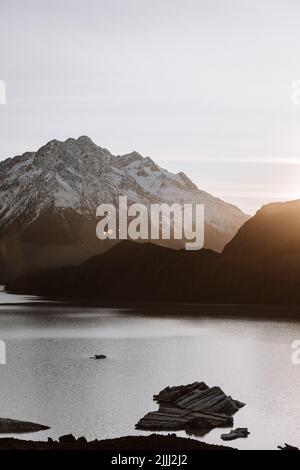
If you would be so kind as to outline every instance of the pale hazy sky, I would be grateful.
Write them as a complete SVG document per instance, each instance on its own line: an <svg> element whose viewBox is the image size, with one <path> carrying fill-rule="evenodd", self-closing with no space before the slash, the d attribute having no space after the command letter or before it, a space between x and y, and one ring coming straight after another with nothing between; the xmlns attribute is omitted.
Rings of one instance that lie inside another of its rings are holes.
<svg viewBox="0 0 300 470"><path fill-rule="evenodd" d="M264 203L300 197L300 105L291 104L291 83L300 78L300 0L0 0L0 79L7 83L7 105L0 105L0 159L38 148L49 140L88 135L98 144L117 154L126 153L134 149L172 171L184 171L201 188L238 205L247 212L253 212Z"/></svg>

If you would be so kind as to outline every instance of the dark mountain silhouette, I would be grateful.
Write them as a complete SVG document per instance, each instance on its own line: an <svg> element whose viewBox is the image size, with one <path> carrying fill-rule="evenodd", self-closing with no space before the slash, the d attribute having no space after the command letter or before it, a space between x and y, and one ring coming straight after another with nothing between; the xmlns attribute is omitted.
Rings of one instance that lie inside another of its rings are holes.
<svg viewBox="0 0 300 470"><path fill-rule="evenodd" d="M8 289L14 292L49 296L54 297L81 298L108 300L153 300L214 303L267 303L294 304L300 302L298 283L300 272L300 256L286 255L266 257L242 258L221 255L209 250L201 250L197 252L177 251L147 243L141 244L125 241L103 254L97 256L77 267L63 268L21 278L8 285Z"/></svg>
<svg viewBox="0 0 300 470"><path fill-rule="evenodd" d="M222 253L235 256L239 255L243 256L262 255L275 255L300 253L300 199L295 201L271 203L264 206L250 219L239 229L236 235L226 246Z"/></svg>
<svg viewBox="0 0 300 470"><path fill-rule="evenodd" d="M172 300L175 296L179 299L186 299L197 291L202 278L198 266L206 266L210 269L203 273L206 284L212 284L213 278L209 283L209 273L213 264L219 262L219 255L211 250L201 250L196 252L181 250L174 250L149 243L136 243L129 241L122 241L109 251L95 257L77 267L69 267L46 272L22 278L8 285L8 289L12 289L16 292L34 292L41 295L76 297L91 297L107 299L133 299L137 300L164 299Z"/></svg>
<svg viewBox="0 0 300 470"><path fill-rule="evenodd" d="M258 211L256 215L242 226L234 238L225 248L222 254L206 249L196 251L176 250L148 243L121 242L110 250L87 261L76 267L67 267L20 278L8 285L8 289L17 292L59 297L77 298L93 298L105 300L158 300L215 303L237 303L300 304L300 290L298 286L300 277L300 200L290 202L269 204Z"/></svg>

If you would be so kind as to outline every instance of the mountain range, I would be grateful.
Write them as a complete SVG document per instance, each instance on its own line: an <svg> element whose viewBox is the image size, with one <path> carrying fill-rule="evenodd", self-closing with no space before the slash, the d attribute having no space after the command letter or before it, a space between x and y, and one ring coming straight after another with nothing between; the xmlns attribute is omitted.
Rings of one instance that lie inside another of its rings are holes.
<svg viewBox="0 0 300 470"><path fill-rule="evenodd" d="M148 206L152 203L202 203L205 208L205 248L220 252L250 217L233 205L225 202L201 190L183 173L174 174L160 167L149 157L145 158L135 151L121 156L112 155L107 149L99 147L88 137L82 136L77 139L70 138L65 141L52 140L35 152L27 152L21 155L0 162L0 280L5 281L32 272L69 265L78 265L92 257L109 249L116 243L112 240L100 241L96 236L96 207L102 203L117 204L119 195L127 195L129 204L139 202ZM172 241L163 243L170 247L180 249L182 244Z"/></svg>

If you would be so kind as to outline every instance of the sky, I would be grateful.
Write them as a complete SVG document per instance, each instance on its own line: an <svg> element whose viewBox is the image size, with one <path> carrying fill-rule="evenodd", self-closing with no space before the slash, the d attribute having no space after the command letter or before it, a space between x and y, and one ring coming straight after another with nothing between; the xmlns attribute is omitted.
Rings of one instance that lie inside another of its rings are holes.
<svg viewBox="0 0 300 470"><path fill-rule="evenodd" d="M238 206L251 215L265 203L300 198L300 103L292 99L292 84L300 78L300 0L25 0L0 0L0 79L6 83L6 104L0 104L0 160L37 149L53 138L61 140L87 134L94 142L116 154L124 154L134 150L155 160L159 165L175 172L183 171L202 189Z"/></svg>

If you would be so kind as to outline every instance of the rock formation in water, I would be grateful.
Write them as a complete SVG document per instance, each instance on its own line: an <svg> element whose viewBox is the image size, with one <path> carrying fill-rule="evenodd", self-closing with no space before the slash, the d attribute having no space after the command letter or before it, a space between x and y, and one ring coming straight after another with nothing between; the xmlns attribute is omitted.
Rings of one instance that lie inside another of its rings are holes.
<svg viewBox="0 0 300 470"><path fill-rule="evenodd" d="M298 447L290 445L286 443L285 442L285 446L278 446L278 449L286 451L299 451L300 449Z"/></svg>
<svg viewBox="0 0 300 470"><path fill-rule="evenodd" d="M18 433L35 432L43 430L49 429L49 426L45 426L37 423L23 421L5 418L0 418L0 433Z"/></svg>
<svg viewBox="0 0 300 470"><path fill-rule="evenodd" d="M203 382L196 382L191 384L183 386L168 387L162 390L158 395L154 395L154 400L159 403L159 410L147 413L137 424L135 428L146 430L185 430L189 433L198 434L203 434L216 427L229 427L233 425L233 420L232 415L242 407L244 403L233 399L222 391L220 387L210 387Z"/></svg>
<svg viewBox="0 0 300 470"><path fill-rule="evenodd" d="M233 430L232 430L227 434L221 434L221 439L226 441L229 440L234 440L240 438L247 438L250 433L247 428L237 428Z"/></svg>

